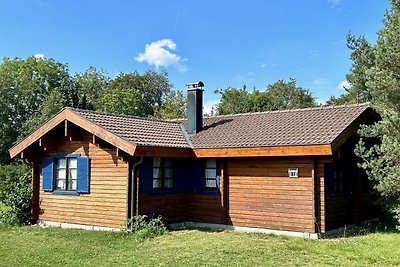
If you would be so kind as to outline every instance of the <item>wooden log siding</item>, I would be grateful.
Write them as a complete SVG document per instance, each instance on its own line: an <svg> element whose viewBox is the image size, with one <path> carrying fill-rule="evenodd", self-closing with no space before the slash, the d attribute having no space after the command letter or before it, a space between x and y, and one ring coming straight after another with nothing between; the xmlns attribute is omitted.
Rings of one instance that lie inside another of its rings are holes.
<svg viewBox="0 0 400 267"><path fill-rule="evenodd" d="M187 193L184 192L167 194L151 194L143 192L139 192L139 198L138 213L142 215L160 215L164 218L167 223L181 222L186 220L187 202Z"/></svg>
<svg viewBox="0 0 400 267"><path fill-rule="evenodd" d="M228 219L231 224L238 226L245 226L286 230L312 232L314 228L312 196L312 158L279 158L269 159L265 158L243 159L227 159L227 170L229 177L228 204L229 206ZM291 166L299 168L299 178L288 178L288 170Z"/></svg>
<svg viewBox="0 0 400 267"><path fill-rule="evenodd" d="M85 133L82 141L70 141L67 137L58 139L57 143L50 144L52 149L46 152L47 155L67 153L65 154L78 154L90 156L90 194L72 195L64 195L54 194L50 192L43 192L42 187L42 177L40 177L40 183L39 198L40 204L39 219L43 220L110 227L119 228L124 228L127 226L128 198L128 167L127 163L116 157L116 149L107 149L99 147L91 142L93 140L92 135Z"/></svg>

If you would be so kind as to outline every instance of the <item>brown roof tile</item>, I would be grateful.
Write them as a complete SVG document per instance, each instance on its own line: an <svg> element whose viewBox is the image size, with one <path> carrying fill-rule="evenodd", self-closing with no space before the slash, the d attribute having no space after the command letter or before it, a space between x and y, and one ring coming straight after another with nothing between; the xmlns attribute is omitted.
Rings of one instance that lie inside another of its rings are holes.
<svg viewBox="0 0 400 267"><path fill-rule="evenodd" d="M154 146L188 148L189 146L185 138L179 123L178 122L164 121L157 120L132 116L120 115L83 110L79 109L69 108L68 109L92 122L110 132L126 140L139 146Z"/></svg>
<svg viewBox="0 0 400 267"><path fill-rule="evenodd" d="M184 120L170 121L165 121L129 116L110 114L69 108L70 110L118 136L139 146L181 147L186 148L192 147L197 148L218 148L251 147L330 144L343 131L362 113L367 109L368 105L345 105L302 109L239 114L210 117L205 117L203 130L196 134L190 136L190 142L187 141L187 136L181 123L186 124Z"/></svg>
<svg viewBox="0 0 400 267"><path fill-rule="evenodd" d="M204 127L202 131L189 137L195 148L217 148L240 147L261 147L276 146L330 144L334 139L362 113L369 107L366 105L343 105L302 109L239 114L204 118Z"/></svg>

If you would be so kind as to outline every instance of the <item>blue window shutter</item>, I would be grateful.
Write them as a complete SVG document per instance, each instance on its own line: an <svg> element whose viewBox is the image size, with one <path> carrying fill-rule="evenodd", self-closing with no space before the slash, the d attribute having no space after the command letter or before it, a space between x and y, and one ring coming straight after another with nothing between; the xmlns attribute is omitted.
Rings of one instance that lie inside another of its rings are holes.
<svg viewBox="0 0 400 267"><path fill-rule="evenodd" d="M50 192L54 190L54 158L52 157L44 157L42 161L42 179L43 179L42 183L42 187L43 191Z"/></svg>
<svg viewBox="0 0 400 267"><path fill-rule="evenodd" d="M77 158L77 192L80 193L89 193L90 178L89 169L89 158L86 156L82 156Z"/></svg>

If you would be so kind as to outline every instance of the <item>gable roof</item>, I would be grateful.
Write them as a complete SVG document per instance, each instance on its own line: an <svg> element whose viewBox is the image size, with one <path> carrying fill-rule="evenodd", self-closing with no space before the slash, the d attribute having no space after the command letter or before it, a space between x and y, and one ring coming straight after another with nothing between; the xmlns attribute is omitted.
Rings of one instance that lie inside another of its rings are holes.
<svg viewBox="0 0 400 267"><path fill-rule="evenodd" d="M216 155L222 156L229 155L226 149L243 148L255 149L268 148L268 151L252 153L246 155L327 155L334 153L331 144L340 145L344 142L338 141L346 138L356 130L361 122L361 115L367 113L368 105L352 105L334 106L289 110L229 115L204 118L204 126L202 131L189 137L184 126L185 120L166 121L130 116L112 114L69 108L65 108L34 132L10 149L11 158L21 152L56 126L64 121L69 121L99 137L131 155L135 155L136 147L148 148L152 147L182 149L199 151L220 149ZM288 153L284 151L292 147L302 147L303 149ZM206 154L196 153L197 156L209 156L214 154ZM315 151L315 147L322 148ZM342 134L345 138L339 138Z"/></svg>

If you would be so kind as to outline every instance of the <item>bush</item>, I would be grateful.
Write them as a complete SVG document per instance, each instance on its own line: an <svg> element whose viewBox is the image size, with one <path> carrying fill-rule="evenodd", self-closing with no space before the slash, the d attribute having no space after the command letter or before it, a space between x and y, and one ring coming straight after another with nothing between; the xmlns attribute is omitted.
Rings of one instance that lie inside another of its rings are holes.
<svg viewBox="0 0 400 267"><path fill-rule="evenodd" d="M31 187L31 170L28 166L20 164L16 164L14 165L0 166L0 201L3 205L0 209L0 222L14 224L29 224L31 220L31 196L32 192Z"/></svg>
<svg viewBox="0 0 400 267"><path fill-rule="evenodd" d="M167 229L161 217L160 216L153 218L151 218L145 215L137 215L132 217L129 221L130 227L131 225L131 229L130 231L134 233L137 237L141 239L150 238L161 235L165 234L167 231Z"/></svg>

